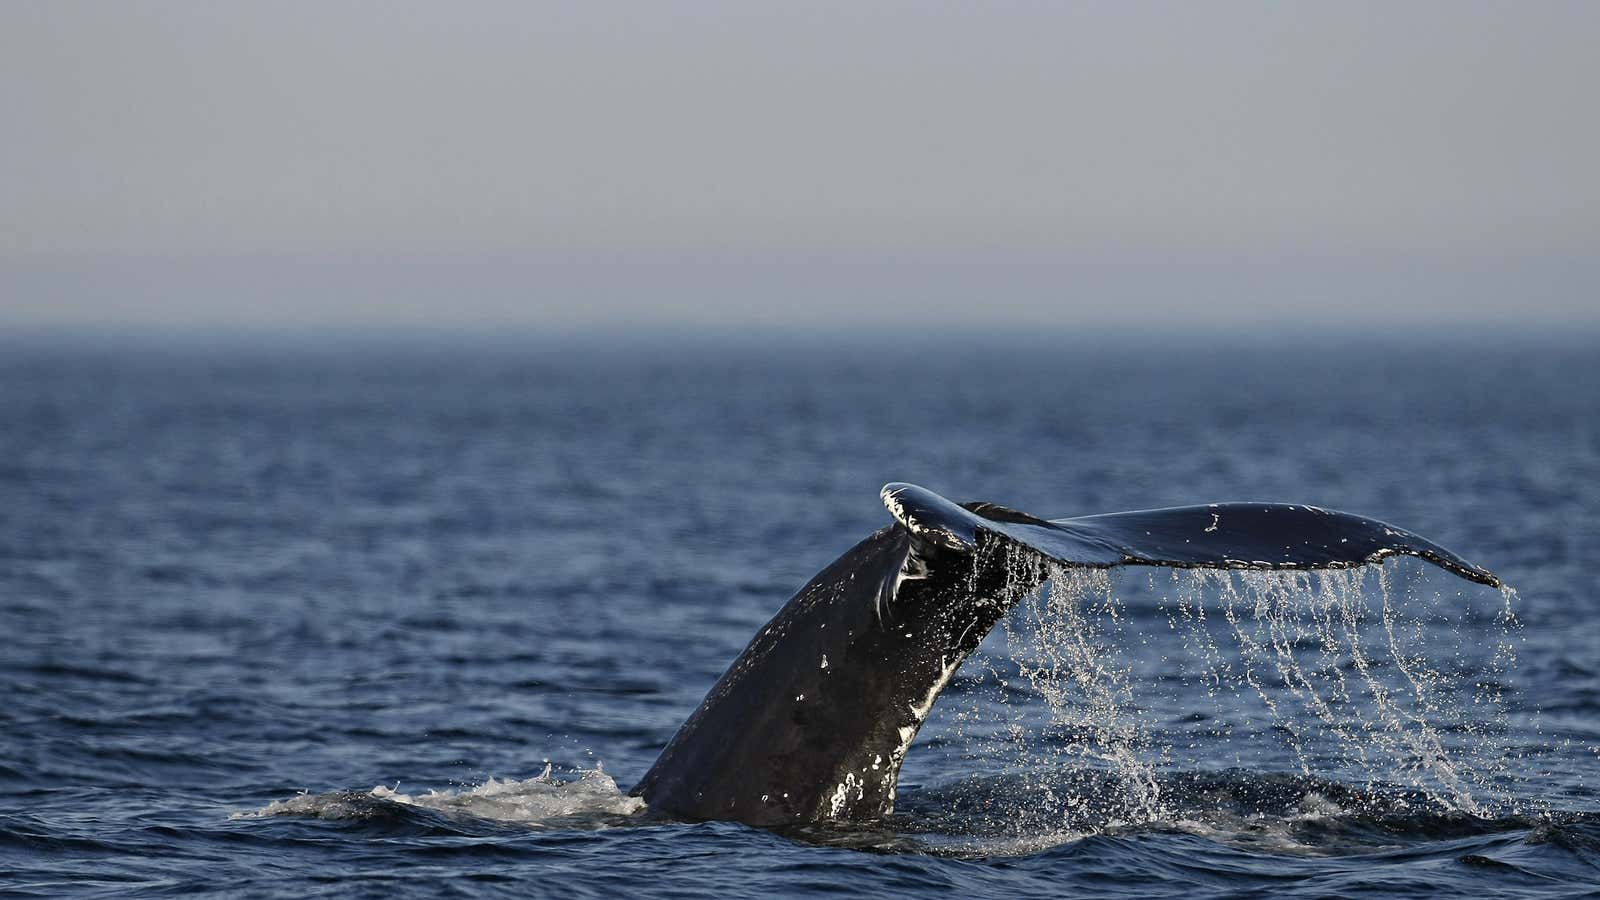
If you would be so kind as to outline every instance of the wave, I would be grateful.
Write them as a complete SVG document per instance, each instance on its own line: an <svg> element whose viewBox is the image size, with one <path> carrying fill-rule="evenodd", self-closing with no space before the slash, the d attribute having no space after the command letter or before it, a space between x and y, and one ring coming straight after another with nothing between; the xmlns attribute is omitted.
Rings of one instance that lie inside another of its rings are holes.
<svg viewBox="0 0 1600 900"><path fill-rule="evenodd" d="M1163 801L1159 812L1129 820L1124 802L1133 785L1127 776L1093 768L1047 773L1018 773L971 777L948 784L908 791L891 824L903 838L915 840L928 852L963 857L1024 856L1085 839L1158 834L1186 835L1231 848L1283 857L1346 857L1379 852L1398 847L1516 832L1573 840L1592 857L1591 835L1600 834L1600 812L1550 809L1481 815L1460 809L1422 791L1401 785L1357 786L1322 777L1240 770L1156 773L1155 782Z"/></svg>
<svg viewBox="0 0 1600 900"><path fill-rule="evenodd" d="M1160 773L1158 782L1165 802L1162 814L1134 822L1112 815L1130 786L1126 777L1103 770L1057 771L1042 779L1038 773L970 777L945 785L913 787L903 795L900 811L878 826L808 826L783 832L800 843L874 852L972 859L1029 857L1084 843L1095 845L1161 835L1205 841L1209 845L1280 858L1354 857L1441 842L1469 841L1518 832L1519 843L1551 845L1600 864L1600 812L1550 811L1484 817L1457 809L1422 791L1398 785L1377 789L1312 776L1240 770ZM627 795L601 766L558 776L549 763L539 775L526 779L490 779L471 787L410 793L383 784L370 789L304 793L233 815L232 819L296 818L341 821L386 834L477 836L524 830L587 831L662 823L639 798Z"/></svg>

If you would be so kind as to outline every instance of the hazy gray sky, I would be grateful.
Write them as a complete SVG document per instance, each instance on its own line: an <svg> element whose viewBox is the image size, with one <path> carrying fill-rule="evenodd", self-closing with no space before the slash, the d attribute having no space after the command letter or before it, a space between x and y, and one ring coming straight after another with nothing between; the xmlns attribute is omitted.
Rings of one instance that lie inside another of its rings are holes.
<svg viewBox="0 0 1600 900"><path fill-rule="evenodd" d="M0 322L461 325L629 322L1031 324L1399 319L1600 320L1600 2L1062 3L267 3L10 2L0 8Z"/></svg>

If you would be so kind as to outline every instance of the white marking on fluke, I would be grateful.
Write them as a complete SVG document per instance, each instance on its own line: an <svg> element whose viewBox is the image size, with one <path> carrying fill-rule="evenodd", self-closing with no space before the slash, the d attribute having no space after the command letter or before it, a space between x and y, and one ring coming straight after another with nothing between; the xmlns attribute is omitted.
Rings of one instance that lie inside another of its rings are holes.
<svg viewBox="0 0 1600 900"><path fill-rule="evenodd" d="M916 722L922 723L930 711L933 704L959 666L961 660L951 663L941 657L942 672L930 688L922 704L910 704L910 710ZM902 735L906 729L901 729Z"/></svg>
<svg viewBox="0 0 1600 900"><path fill-rule="evenodd" d="M856 796L852 799L859 800L864 799L864 782L858 780L853 772L846 773L844 780L836 786L835 790L830 800L830 817L838 818L843 811L845 804L850 800L849 793L853 790Z"/></svg>
<svg viewBox="0 0 1600 900"><path fill-rule="evenodd" d="M931 492L911 486L902 485L892 490L890 485L886 485L880 492L880 498L893 517L915 536L954 550L973 550L970 541L946 528L923 522L914 516L901 498L901 492L909 488L921 491L929 496L932 502L942 503L952 508L952 515L970 515L966 511Z"/></svg>

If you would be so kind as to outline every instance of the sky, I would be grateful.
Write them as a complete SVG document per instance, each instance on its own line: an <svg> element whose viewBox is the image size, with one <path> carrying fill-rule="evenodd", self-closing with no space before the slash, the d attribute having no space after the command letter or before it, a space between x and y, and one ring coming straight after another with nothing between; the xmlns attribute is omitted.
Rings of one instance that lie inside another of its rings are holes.
<svg viewBox="0 0 1600 900"><path fill-rule="evenodd" d="M1183 325L1595 324L1600 321L1600 2L1078 3L794 2L87 2L8 0L0 15L0 326L455 328L819 326L1041 327Z"/></svg>

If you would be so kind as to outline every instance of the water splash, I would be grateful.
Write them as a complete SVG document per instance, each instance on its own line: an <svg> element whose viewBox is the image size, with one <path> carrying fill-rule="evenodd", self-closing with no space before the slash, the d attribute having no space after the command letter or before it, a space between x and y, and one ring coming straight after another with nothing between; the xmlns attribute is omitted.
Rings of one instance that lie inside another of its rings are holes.
<svg viewBox="0 0 1600 900"><path fill-rule="evenodd" d="M452 817L465 817L535 827L558 823L563 827L603 827L621 817L635 816L646 808L642 799L625 794L599 764L592 770L578 770L574 779L556 777L549 762L541 774L531 778L499 780L492 777L482 784L462 790L432 790L415 796L381 784L368 792L337 791L319 794L306 793L271 803L257 811L234 814L233 819L290 816L330 819L363 819L372 817L387 804L425 809Z"/></svg>
<svg viewBox="0 0 1600 900"><path fill-rule="evenodd" d="M1018 604L1031 629L1020 628L1017 616L1008 617L1004 626L1018 670L1049 707L1053 729L1076 739L1055 744L1052 762L1058 766L1079 764L1103 769L1121 784L1117 809L1103 809L1110 825L1154 818L1161 811L1161 792L1152 758L1151 730L1139 719L1130 669L1114 651L1124 637L1120 602L1106 570L1052 566L1047 586Z"/></svg>
<svg viewBox="0 0 1600 900"><path fill-rule="evenodd" d="M1519 635L1509 590L1491 600L1476 588L1436 591L1419 565L1394 562L1339 571L1161 570L1115 580L1104 570L1052 567L1049 582L1020 601L1003 625L1005 650L981 652L964 674L973 700L954 709L952 727L974 760L1003 759L1002 771L1027 785L1000 813L1012 827L1033 832L1191 821L1195 798L1172 794L1172 771L1278 772L1307 784L1329 780L1455 814L1482 817L1518 812L1511 780L1506 697ZM1193 707L1196 694L1209 698L1210 710ZM1016 562L1020 578L1030 563Z"/></svg>

